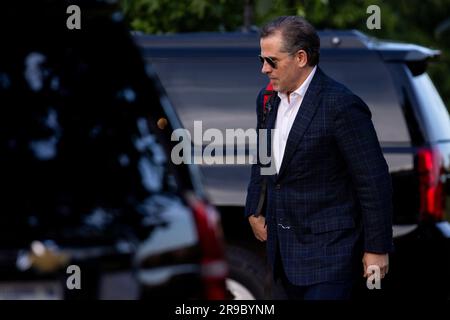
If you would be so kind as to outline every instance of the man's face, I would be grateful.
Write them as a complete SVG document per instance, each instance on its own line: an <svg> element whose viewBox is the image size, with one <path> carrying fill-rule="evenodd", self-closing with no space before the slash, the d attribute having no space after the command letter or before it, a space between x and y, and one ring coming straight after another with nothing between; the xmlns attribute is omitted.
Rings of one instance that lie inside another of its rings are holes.
<svg viewBox="0 0 450 320"><path fill-rule="evenodd" d="M261 72L267 75L269 78L275 91L283 93L292 92L300 86L304 67L306 63L302 57L297 54L292 55L282 51L282 36L280 32L278 32L268 37L260 39L261 56L265 58L269 57L275 62L276 66L274 69L266 60L264 60Z"/></svg>

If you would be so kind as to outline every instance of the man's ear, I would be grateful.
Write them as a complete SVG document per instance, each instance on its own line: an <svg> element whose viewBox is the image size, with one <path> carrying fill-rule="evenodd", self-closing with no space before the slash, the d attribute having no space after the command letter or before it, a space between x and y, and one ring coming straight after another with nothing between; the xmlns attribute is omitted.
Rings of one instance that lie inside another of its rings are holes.
<svg viewBox="0 0 450 320"><path fill-rule="evenodd" d="M299 66L299 67L303 68L304 67L308 64L308 57L306 53L307 52L303 50L299 50L297 53L297 59Z"/></svg>

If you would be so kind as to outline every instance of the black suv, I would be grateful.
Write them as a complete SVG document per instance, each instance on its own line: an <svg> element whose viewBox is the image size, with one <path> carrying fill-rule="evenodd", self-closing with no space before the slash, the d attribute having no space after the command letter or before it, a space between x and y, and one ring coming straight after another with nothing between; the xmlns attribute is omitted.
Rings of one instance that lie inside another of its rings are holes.
<svg viewBox="0 0 450 320"><path fill-rule="evenodd" d="M392 176L394 191L394 233L396 250L391 256L391 269L388 278L382 282L383 291L369 293L361 277L361 293L386 297L448 297L450 280L450 230L447 200L450 193L449 175L450 165L450 122L447 110L426 71L428 61L439 55L437 51L416 45L382 41L368 37L357 31L325 31L319 33L321 40L320 67L329 75L347 86L367 103L372 111L373 121ZM135 37L147 62L153 64L185 127L193 131L194 120L202 120L202 129L216 128L225 133L225 129L235 128L250 129L256 125L255 104L256 93L269 81L260 72L258 35L254 34L220 34L200 33L162 36L139 36ZM221 213L231 269L228 285L237 298L267 298L265 290L264 245L258 244L243 217L246 190L250 175L249 165L238 164L205 165L201 166L207 191ZM240 141L234 153L236 159L255 152L255 145ZM227 146L224 142L224 155Z"/></svg>
<svg viewBox="0 0 450 320"><path fill-rule="evenodd" d="M170 158L172 148L171 133L181 125L154 72L146 67L128 32L122 24L120 14L104 1L83 1L81 30L71 30L66 27L66 1L47 1L43 3L28 4L25 11L19 4L9 4L0 11L0 28L4 45L0 53L0 101L2 106L0 125L0 299L130 299L145 298L222 299L226 297L225 280L227 269L222 242L219 215L206 200L196 167L186 165L174 166Z"/></svg>

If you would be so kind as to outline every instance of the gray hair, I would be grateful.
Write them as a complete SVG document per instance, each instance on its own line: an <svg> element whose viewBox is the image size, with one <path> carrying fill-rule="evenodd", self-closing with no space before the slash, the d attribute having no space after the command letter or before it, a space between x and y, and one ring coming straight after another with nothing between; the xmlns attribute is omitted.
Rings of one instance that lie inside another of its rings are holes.
<svg viewBox="0 0 450 320"><path fill-rule="evenodd" d="M302 17L296 16L282 16L264 25L260 32L260 38L266 38L280 31L283 39L283 46L282 50L290 54L294 54L299 50L304 50L307 54L309 66L314 66L319 63L320 49L320 39L315 29L307 20Z"/></svg>

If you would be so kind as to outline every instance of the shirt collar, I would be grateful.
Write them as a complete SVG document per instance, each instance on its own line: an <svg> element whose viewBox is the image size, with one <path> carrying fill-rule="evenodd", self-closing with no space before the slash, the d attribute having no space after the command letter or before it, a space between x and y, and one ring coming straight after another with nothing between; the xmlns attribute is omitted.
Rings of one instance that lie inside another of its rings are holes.
<svg viewBox="0 0 450 320"><path fill-rule="evenodd" d="M314 67L308 76L302 84L294 91L290 94L295 93L299 95L299 96L304 97L311 81L314 76L315 72L316 72L317 66L314 66ZM279 95L280 99L285 99L287 98L287 94L278 92L278 97Z"/></svg>

